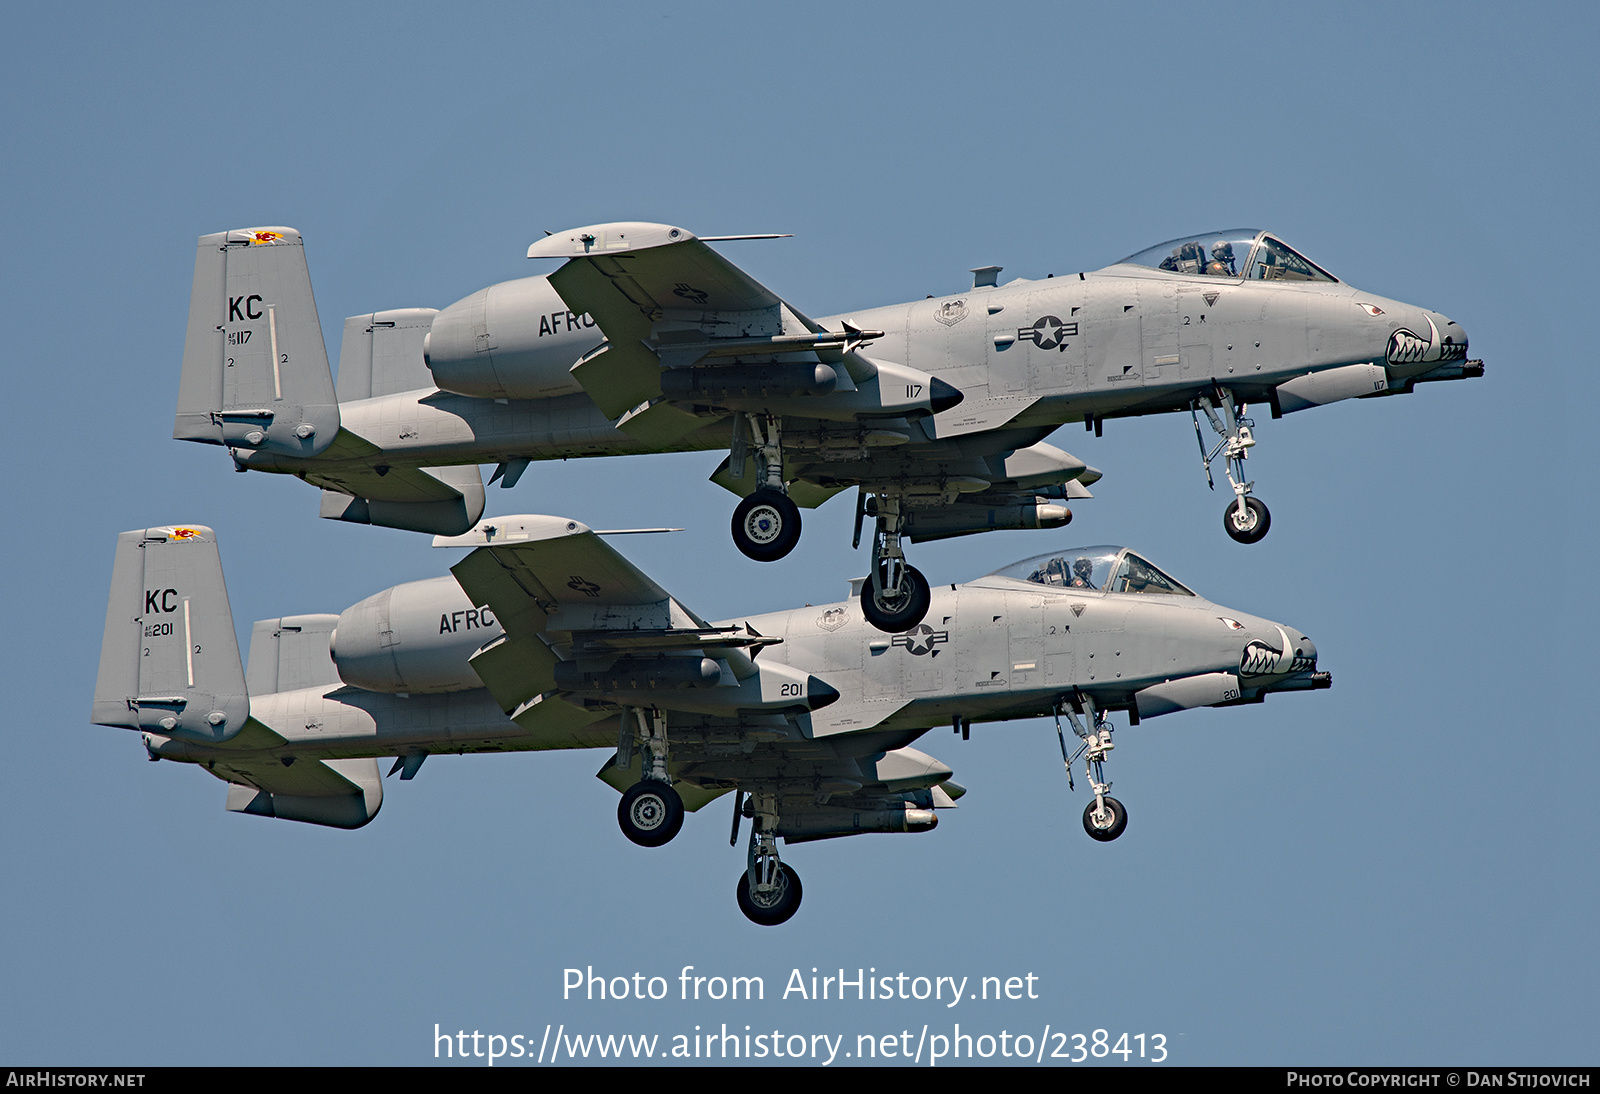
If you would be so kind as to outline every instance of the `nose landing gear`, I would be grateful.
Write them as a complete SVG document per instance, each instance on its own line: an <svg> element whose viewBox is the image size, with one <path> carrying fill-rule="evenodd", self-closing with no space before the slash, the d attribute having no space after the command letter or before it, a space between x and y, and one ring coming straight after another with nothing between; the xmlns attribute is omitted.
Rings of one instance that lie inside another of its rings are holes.
<svg viewBox="0 0 1600 1094"><path fill-rule="evenodd" d="M1108 842L1116 839L1126 829L1127 817L1125 809L1117 799L1101 793L1097 795L1096 801L1088 803L1083 815L1083 822L1085 830L1090 837L1101 842Z"/></svg>
<svg viewBox="0 0 1600 1094"><path fill-rule="evenodd" d="M1085 757L1085 773L1095 799L1087 804L1083 814L1083 824L1087 835L1100 842L1109 842L1118 838L1127 828L1127 812L1121 802L1107 793L1112 784L1103 777L1103 762L1114 747L1112 736L1113 729L1103 711L1097 711L1085 697L1073 698L1071 707L1059 703L1055 708L1057 733L1069 781L1069 789L1074 789L1072 778L1072 764L1080 755ZM1065 712L1074 732L1083 742L1073 756L1068 757L1060 719ZM1090 728L1086 728L1079 720L1078 713L1084 713Z"/></svg>
<svg viewBox="0 0 1600 1094"><path fill-rule="evenodd" d="M1265 504L1253 496L1253 482L1244 480L1244 460L1248 458L1248 449L1255 445L1251 419L1242 416L1247 408L1245 404L1236 402L1233 392L1217 384L1211 394L1203 394L1190 406L1208 485L1215 489L1210 466L1220 454L1225 459L1225 473L1236 497L1224 511L1224 527L1229 536L1239 543L1254 543L1264 538L1270 527L1270 514ZM1215 447L1207 451L1198 420L1199 410L1204 411L1212 428L1221 438Z"/></svg>
<svg viewBox="0 0 1600 1094"><path fill-rule="evenodd" d="M1228 535L1239 543L1256 543L1265 536L1270 528L1270 513L1264 503L1252 496L1243 496L1226 508L1223 516L1224 526Z"/></svg>

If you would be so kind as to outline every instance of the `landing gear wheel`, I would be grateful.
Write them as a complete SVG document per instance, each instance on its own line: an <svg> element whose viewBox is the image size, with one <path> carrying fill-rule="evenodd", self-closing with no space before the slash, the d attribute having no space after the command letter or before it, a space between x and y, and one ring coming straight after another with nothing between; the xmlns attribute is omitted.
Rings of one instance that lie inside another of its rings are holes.
<svg viewBox="0 0 1600 1094"><path fill-rule="evenodd" d="M624 835L635 844L647 847L661 846L672 840L682 827L685 810L680 796L669 784L655 780L645 780L636 784L624 793L618 807L618 821Z"/></svg>
<svg viewBox="0 0 1600 1094"><path fill-rule="evenodd" d="M736 898L741 912L754 923L766 926L774 926L785 922L793 916L800 905L802 897L802 887L798 876L793 869L786 864L780 864L778 869L779 887L772 893L751 895L748 873L741 873L736 888Z"/></svg>
<svg viewBox="0 0 1600 1094"><path fill-rule="evenodd" d="M1107 842L1117 839L1125 830L1127 823L1127 813L1122 803L1113 797L1104 796L1105 813L1100 817L1096 817L1096 801L1089 801L1083 815L1083 822L1085 830L1090 837L1098 841Z"/></svg>
<svg viewBox="0 0 1600 1094"><path fill-rule="evenodd" d="M923 620L930 606L931 592L925 577L914 567L903 566L902 579L898 588L885 587L881 595L875 595L873 581L869 579L863 583L860 593L860 600L864 617L876 629L890 633L900 632L915 626Z"/></svg>
<svg viewBox="0 0 1600 1094"><path fill-rule="evenodd" d="M801 532L801 516L798 506L786 495L772 488L761 488L744 498L737 507L732 518L731 527L734 543L742 553L755 561L770 562L784 558L797 545Z"/></svg>
<svg viewBox="0 0 1600 1094"><path fill-rule="evenodd" d="M1237 502L1230 503L1224 514L1224 525L1228 535L1236 541L1245 544L1254 543L1264 538L1270 527L1270 514L1266 505L1253 496L1245 497L1246 514L1240 515Z"/></svg>

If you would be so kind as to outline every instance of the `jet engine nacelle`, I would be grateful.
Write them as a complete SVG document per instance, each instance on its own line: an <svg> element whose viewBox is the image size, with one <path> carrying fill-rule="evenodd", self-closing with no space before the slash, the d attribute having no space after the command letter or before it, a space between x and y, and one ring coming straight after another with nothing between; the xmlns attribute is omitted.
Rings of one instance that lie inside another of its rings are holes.
<svg viewBox="0 0 1600 1094"><path fill-rule="evenodd" d="M603 333L590 315L571 312L543 275L495 284L447 307L436 316L424 343L424 358L441 390L481 398L530 399L580 393L584 390L569 372L578 359L604 341Z"/></svg>
<svg viewBox="0 0 1600 1094"><path fill-rule="evenodd" d="M340 616L330 643L330 654L344 683L376 692L421 694L451 692L484 687L482 681L467 660L478 648L504 633L489 608L474 606L453 577L446 576L394 586L349 607Z"/></svg>

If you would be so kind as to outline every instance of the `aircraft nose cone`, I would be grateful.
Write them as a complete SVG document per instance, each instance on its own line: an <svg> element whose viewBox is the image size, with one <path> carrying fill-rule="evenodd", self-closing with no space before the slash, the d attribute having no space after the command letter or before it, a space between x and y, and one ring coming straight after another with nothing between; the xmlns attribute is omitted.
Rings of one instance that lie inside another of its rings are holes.
<svg viewBox="0 0 1600 1094"><path fill-rule="evenodd" d="M1270 624L1258 631L1241 652L1240 677L1283 677L1315 670L1318 654L1314 643L1298 631L1280 624Z"/></svg>
<svg viewBox="0 0 1600 1094"><path fill-rule="evenodd" d="M1440 335L1441 343L1440 362L1449 362L1465 360L1468 348L1468 340L1464 330L1460 325L1439 313L1430 312L1429 316Z"/></svg>
<svg viewBox="0 0 1600 1094"><path fill-rule="evenodd" d="M1387 364L1391 376L1402 378L1417 376L1443 365L1464 362L1468 346L1467 336L1460 326L1442 314L1418 308L1391 334L1386 350Z"/></svg>

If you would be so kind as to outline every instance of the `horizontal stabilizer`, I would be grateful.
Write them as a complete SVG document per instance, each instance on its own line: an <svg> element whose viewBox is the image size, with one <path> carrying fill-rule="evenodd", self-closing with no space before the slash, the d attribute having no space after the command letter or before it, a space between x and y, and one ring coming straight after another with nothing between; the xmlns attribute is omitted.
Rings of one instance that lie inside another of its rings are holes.
<svg viewBox="0 0 1600 1094"><path fill-rule="evenodd" d="M301 757L286 766L273 757L242 762L219 760L208 766L212 773L229 782L226 807L230 811L348 829L360 828L376 816L383 802L383 787L376 758L316 760Z"/></svg>
<svg viewBox="0 0 1600 1094"><path fill-rule="evenodd" d="M471 528L482 515L486 500L480 469L475 465L426 468L379 466L345 469L336 474L308 475L308 479L324 486L320 514L324 518L448 536L460 534ZM337 489L328 488L329 484L337 482Z"/></svg>

